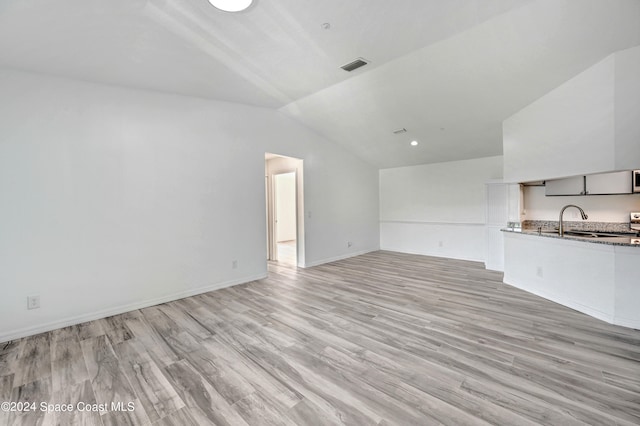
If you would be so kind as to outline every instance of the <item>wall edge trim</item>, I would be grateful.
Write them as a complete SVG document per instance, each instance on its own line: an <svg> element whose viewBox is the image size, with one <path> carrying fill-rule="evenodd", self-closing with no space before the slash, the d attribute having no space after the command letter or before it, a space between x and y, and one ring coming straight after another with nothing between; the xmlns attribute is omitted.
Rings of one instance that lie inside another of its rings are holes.
<svg viewBox="0 0 640 426"><path fill-rule="evenodd" d="M387 220L380 220L379 223L382 224L386 223L399 224L408 224L431 225L440 225L463 226L486 226L487 224L483 222L482 223L478 222L450 222L428 221L409 221Z"/></svg>
<svg viewBox="0 0 640 426"><path fill-rule="evenodd" d="M6 342L65 327L99 319L169 302L204 293L267 278L268 274L262 273L257 275L221 282L206 286L174 293L164 296L139 302L117 306L95 312L74 316L37 325L8 331L0 335L0 343Z"/></svg>
<svg viewBox="0 0 640 426"><path fill-rule="evenodd" d="M380 249L378 246L377 248L369 249L337 256L318 260L306 263L303 267L305 268L317 266L328 263L345 259L362 255L376 251L379 251Z"/></svg>

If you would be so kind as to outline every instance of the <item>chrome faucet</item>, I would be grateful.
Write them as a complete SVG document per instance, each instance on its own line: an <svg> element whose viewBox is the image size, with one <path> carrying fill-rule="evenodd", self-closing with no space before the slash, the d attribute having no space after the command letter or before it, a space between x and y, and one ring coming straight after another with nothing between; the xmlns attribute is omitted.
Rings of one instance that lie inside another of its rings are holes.
<svg viewBox="0 0 640 426"><path fill-rule="evenodd" d="M584 220L588 219L588 215L585 213L583 209L576 205L571 205L571 204L563 207L560 212L559 219L559 234L561 238L564 234L563 217L563 215L565 210L569 207L573 207L577 208L580 212L582 219Z"/></svg>

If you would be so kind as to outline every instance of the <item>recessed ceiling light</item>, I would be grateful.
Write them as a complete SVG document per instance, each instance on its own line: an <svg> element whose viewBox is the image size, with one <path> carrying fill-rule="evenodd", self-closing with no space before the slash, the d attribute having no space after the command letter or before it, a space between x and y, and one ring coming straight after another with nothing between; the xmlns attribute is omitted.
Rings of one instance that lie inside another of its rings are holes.
<svg viewBox="0 0 640 426"><path fill-rule="evenodd" d="M410 145L413 146L417 146L418 144L419 143L415 140L411 141Z"/></svg>
<svg viewBox="0 0 640 426"><path fill-rule="evenodd" d="M253 0L208 0L211 5L220 10L228 12L239 12L244 10L248 8L253 2Z"/></svg>

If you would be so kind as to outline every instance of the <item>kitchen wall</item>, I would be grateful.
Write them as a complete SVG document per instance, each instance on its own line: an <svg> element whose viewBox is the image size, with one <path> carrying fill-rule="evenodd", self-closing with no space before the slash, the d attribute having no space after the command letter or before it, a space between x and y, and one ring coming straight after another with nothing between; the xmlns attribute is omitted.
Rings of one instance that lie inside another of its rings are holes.
<svg viewBox="0 0 640 426"><path fill-rule="evenodd" d="M615 59L612 55L584 71L504 120L503 127L504 177L509 182L523 182L610 171L615 170L615 89Z"/></svg>
<svg viewBox="0 0 640 426"><path fill-rule="evenodd" d="M589 216L588 221L601 222L629 222L629 213L633 211L640 211L640 194L626 195L567 196L559 196L545 197L545 187L534 187L530 186L524 188L524 220L547 220L558 221L560 209L567 204L574 204L582 207ZM564 216L565 220L580 221L579 212L575 209L567 209Z"/></svg>
<svg viewBox="0 0 640 426"><path fill-rule="evenodd" d="M502 156L380 170L380 245L382 249L387 250L479 261L485 261L486 241L486 193L485 182L502 178Z"/></svg>
<svg viewBox="0 0 640 426"><path fill-rule="evenodd" d="M640 101L640 45L612 54L551 91L503 121L504 181L513 183L534 181L640 168Z"/></svg>
<svg viewBox="0 0 640 426"><path fill-rule="evenodd" d="M266 276L265 151L304 159L305 227L306 265L317 264L379 248L378 170L276 111L215 101L127 89L0 69L0 264L0 341L2 341ZM26 299L33 294L41 296L41 309L26 310ZM238 269L232 269L232 260L238 260Z"/></svg>

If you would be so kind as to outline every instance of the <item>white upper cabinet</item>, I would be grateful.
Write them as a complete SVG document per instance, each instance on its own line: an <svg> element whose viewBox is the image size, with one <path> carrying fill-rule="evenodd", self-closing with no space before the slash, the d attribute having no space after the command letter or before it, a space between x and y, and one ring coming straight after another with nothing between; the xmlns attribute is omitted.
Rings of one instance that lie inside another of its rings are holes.
<svg viewBox="0 0 640 426"><path fill-rule="evenodd" d="M552 180L547 180L545 183L545 196L583 195L585 190L584 176L577 176L575 177Z"/></svg>
<svg viewBox="0 0 640 426"><path fill-rule="evenodd" d="M508 118L503 123L504 182L525 182L640 168L640 45L611 55Z"/></svg>
<svg viewBox="0 0 640 426"><path fill-rule="evenodd" d="M632 193L632 171L624 171L620 172L599 174L590 175L586 176L586 195L624 194L628 194Z"/></svg>
<svg viewBox="0 0 640 426"><path fill-rule="evenodd" d="M568 178L549 180L545 181L545 196L551 196L584 195L600 195L623 194L628 194L632 193L632 171L619 172L596 174L584 176L577 176Z"/></svg>

